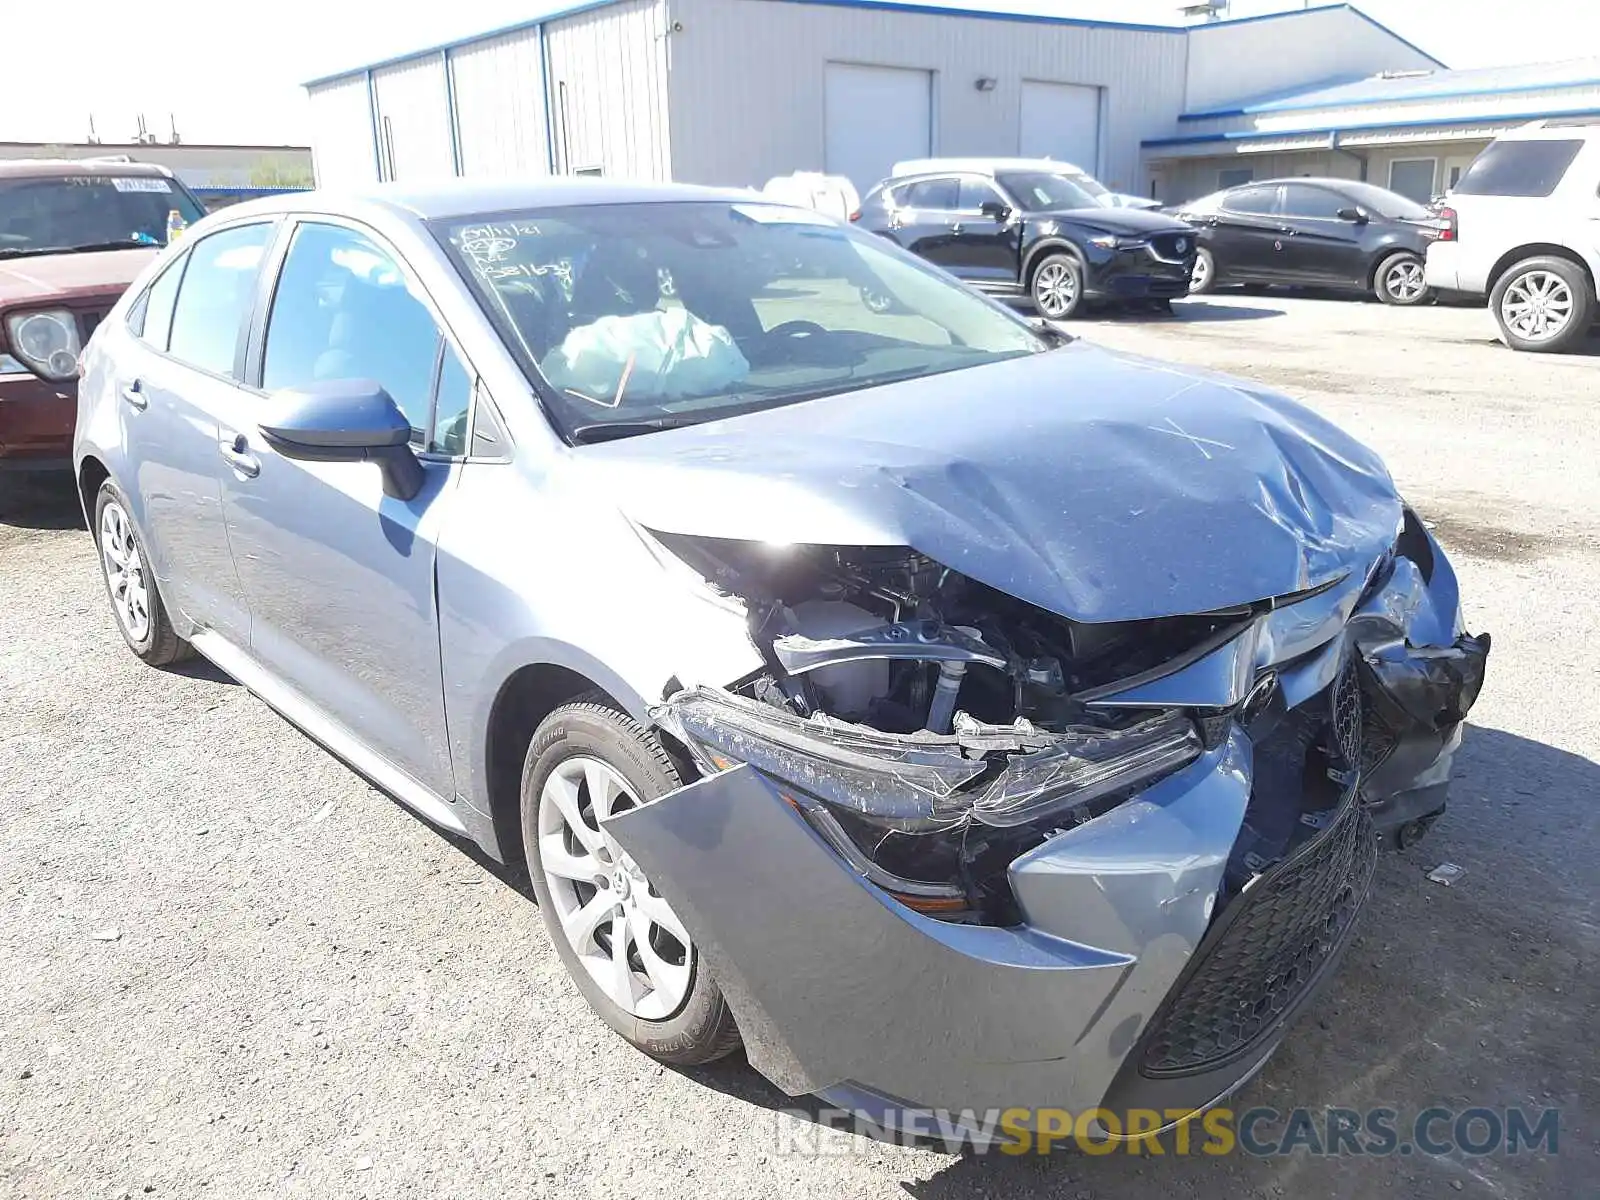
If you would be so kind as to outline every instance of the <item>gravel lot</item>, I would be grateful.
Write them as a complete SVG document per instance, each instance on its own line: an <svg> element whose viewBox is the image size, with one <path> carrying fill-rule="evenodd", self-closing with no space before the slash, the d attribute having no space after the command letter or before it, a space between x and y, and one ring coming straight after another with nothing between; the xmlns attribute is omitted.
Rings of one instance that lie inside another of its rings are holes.
<svg viewBox="0 0 1600 1200"><path fill-rule="evenodd" d="M1561 1107L1559 1155L1359 1158L984 1158L838 1138L848 1153L814 1157L781 1150L777 1108L791 1104L739 1061L692 1073L661 1068L616 1039L584 1008L549 948L524 878L496 871L371 788L212 668L144 669L120 644L70 491L0 477L0 767L6 802L0 865L0 1196L488 1196L1001 1197L1594 1195L1600 1094L1596 1062L1600 757L1600 606L1600 355L1518 356L1500 347L1483 311L1243 295L1181 303L1178 317L1083 322L1076 331L1105 345L1251 376L1306 400L1382 451L1405 491L1456 557L1472 626L1495 634L1488 687L1474 714L1449 814L1418 848L1384 854L1375 894L1339 977L1236 1106ZM1449 889L1423 878L1444 859L1467 868Z"/></svg>

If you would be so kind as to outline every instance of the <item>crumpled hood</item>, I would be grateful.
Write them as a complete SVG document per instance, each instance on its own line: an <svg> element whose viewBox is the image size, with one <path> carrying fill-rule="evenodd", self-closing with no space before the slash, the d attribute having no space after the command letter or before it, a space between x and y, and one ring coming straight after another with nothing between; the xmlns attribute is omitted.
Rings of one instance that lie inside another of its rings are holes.
<svg viewBox="0 0 1600 1200"><path fill-rule="evenodd" d="M1160 233L1193 233L1192 227L1175 217L1158 211L1120 207L1102 207L1053 211L1028 212L1024 215L1027 220L1035 222L1057 221L1101 232L1127 236L1138 236Z"/></svg>
<svg viewBox="0 0 1600 1200"><path fill-rule="evenodd" d="M682 534L786 543L909 546L960 572L1072 620L1111 622L1208 611L1299 591L1352 571L1363 572L1394 542L1402 503L1379 457L1328 422L1285 398L1237 381L1078 344L1053 352L576 449L577 485L597 503L612 503L646 528Z"/></svg>

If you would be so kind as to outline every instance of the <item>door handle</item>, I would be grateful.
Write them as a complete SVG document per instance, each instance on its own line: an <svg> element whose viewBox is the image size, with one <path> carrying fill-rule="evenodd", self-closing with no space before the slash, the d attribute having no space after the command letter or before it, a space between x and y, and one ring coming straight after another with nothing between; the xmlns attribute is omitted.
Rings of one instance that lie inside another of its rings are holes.
<svg viewBox="0 0 1600 1200"><path fill-rule="evenodd" d="M142 391L142 381L136 379L131 382L120 387L119 392L120 399L136 411L145 411L148 407L149 401Z"/></svg>
<svg viewBox="0 0 1600 1200"><path fill-rule="evenodd" d="M249 452L247 439L242 433L230 439L224 438L219 443L219 452L234 470L248 478L258 477L261 468L259 460Z"/></svg>

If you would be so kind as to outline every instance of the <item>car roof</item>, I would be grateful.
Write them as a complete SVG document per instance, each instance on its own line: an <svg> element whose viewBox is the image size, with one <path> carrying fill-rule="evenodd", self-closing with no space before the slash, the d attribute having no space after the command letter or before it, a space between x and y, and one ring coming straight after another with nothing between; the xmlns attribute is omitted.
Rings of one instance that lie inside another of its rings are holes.
<svg viewBox="0 0 1600 1200"><path fill-rule="evenodd" d="M1555 118L1535 121L1504 132L1496 137L1495 141L1541 140L1576 140L1589 141L1600 139L1600 125L1592 118Z"/></svg>
<svg viewBox="0 0 1600 1200"><path fill-rule="evenodd" d="M342 213L377 207L398 214L427 221L550 207L700 201L779 203L752 189L717 188L665 183L609 180L589 177L528 177L497 179L446 178L422 182L398 182L290 193L247 202L222 211L238 215L296 212Z"/></svg>
<svg viewBox="0 0 1600 1200"><path fill-rule="evenodd" d="M897 179L908 176L948 173L963 173L991 175L1006 171L1041 171L1049 173L1088 176L1088 172L1070 162L1045 158L1001 157L949 157L905 160L896 163L892 169L892 177Z"/></svg>
<svg viewBox="0 0 1600 1200"><path fill-rule="evenodd" d="M150 176L171 178L173 173L167 168L157 164L133 161L118 157L109 157L102 159L79 159L75 160L36 158L0 160L0 179L19 179L118 175L123 176Z"/></svg>

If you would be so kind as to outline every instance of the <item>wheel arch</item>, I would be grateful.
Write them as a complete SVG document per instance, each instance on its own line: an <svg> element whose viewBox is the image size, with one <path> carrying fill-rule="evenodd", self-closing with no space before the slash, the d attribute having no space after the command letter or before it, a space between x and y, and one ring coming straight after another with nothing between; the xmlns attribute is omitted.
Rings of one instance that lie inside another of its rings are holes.
<svg viewBox="0 0 1600 1200"><path fill-rule="evenodd" d="M1375 291L1377 284L1378 272L1386 261L1398 254L1410 254L1426 266L1426 251L1400 242L1393 242L1376 250L1369 261L1365 278L1365 287L1367 291Z"/></svg>
<svg viewBox="0 0 1600 1200"><path fill-rule="evenodd" d="M1569 247L1555 243L1541 243L1535 242L1520 246L1504 254L1496 261L1487 278L1485 295L1491 295L1509 270L1522 260L1539 257L1551 257L1564 259L1576 265L1584 274L1592 298L1596 297L1596 278L1594 269L1583 255Z"/></svg>
<svg viewBox="0 0 1600 1200"><path fill-rule="evenodd" d="M1080 265L1086 267L1087 262L1082 250L1068 239L1060 237L1053 237L1041 241L1030 249L1024 262L1021 281L1023 288L1031 288L1035 271L1040 263L1052 253L1066 253L1076 259Z"/></svg>
<svg viewBox="0 0 1600 1200"><path fill-rule="evenodd" d="M523 859L521 820L521 782L528 748L539 725L556 709L579 700L605 704L646 726L650 725L646 702L625 685L604 683L605 669L586 670L550 661L536 661L519 666L508 675L496 691L483 731L483 782L495 847L483 847L501 860L510 864ZM663 739L666 750L687 780L697 773L686 751L670 739Z"/></svg>
<svg viewBox="0 0 1600 1200"><path fill-rule="evenodd" d="M85 518L86 527L94 534L94 513L96 498L101 487L110 476L109 470L99 458L91 454L85 456L78 466L76 483Z"/></svg>

